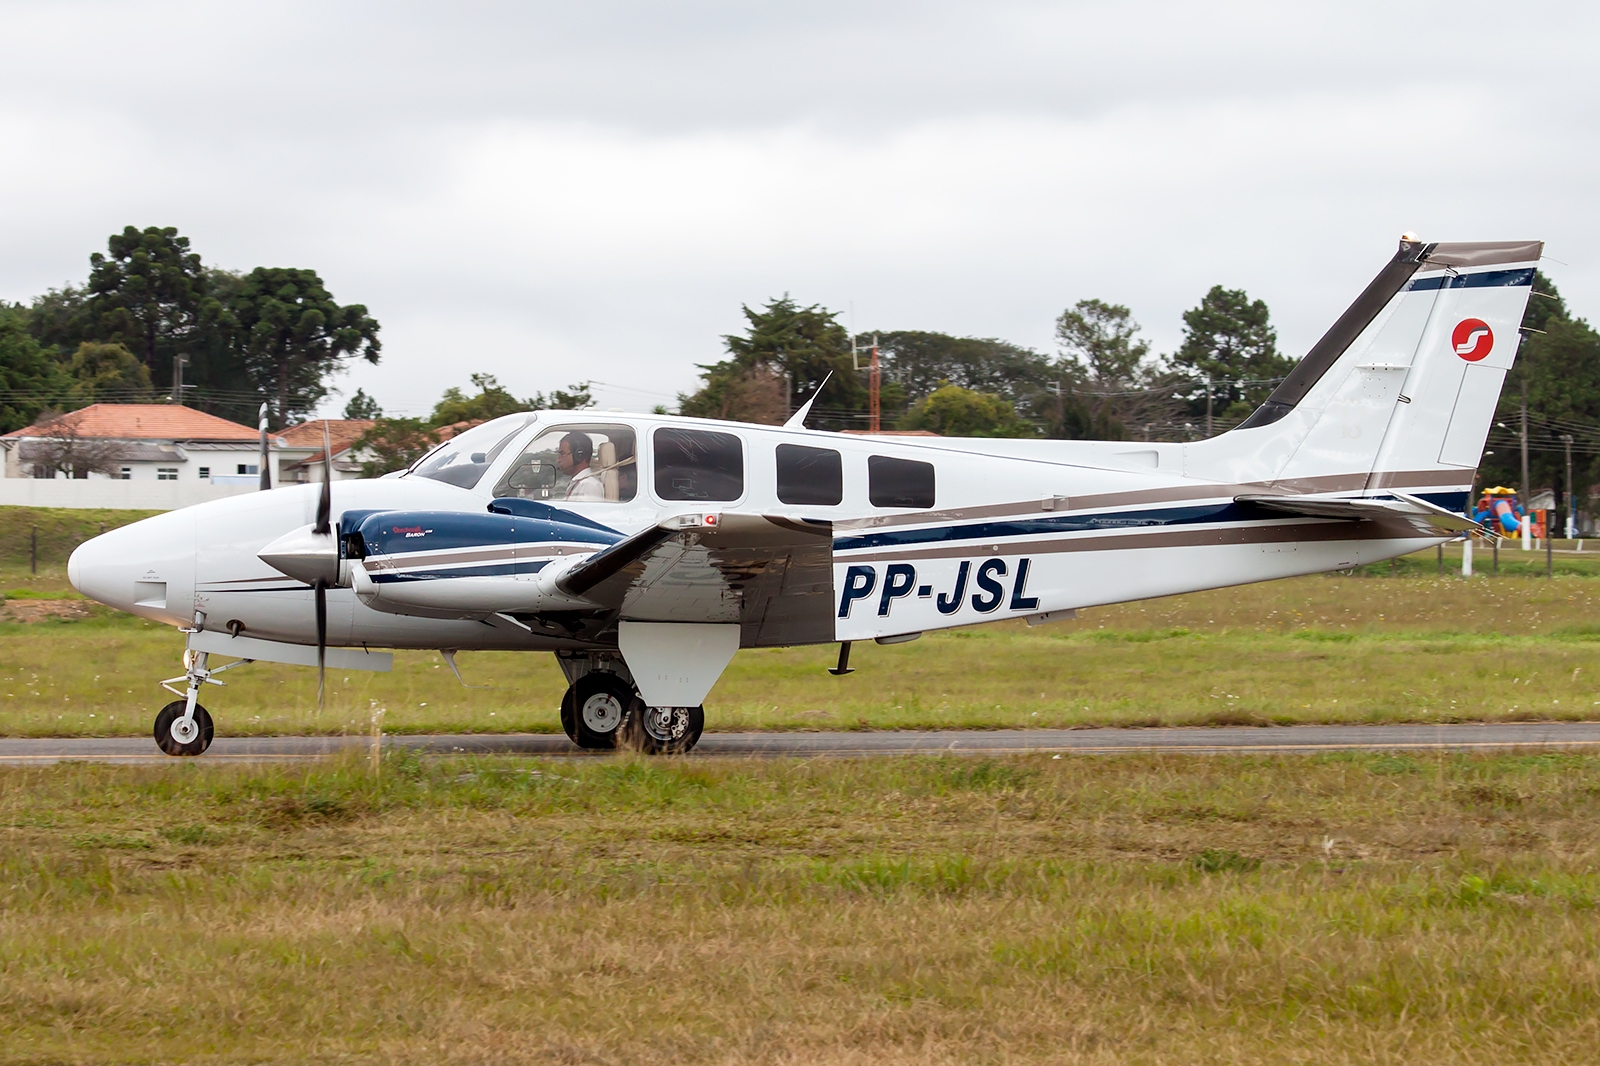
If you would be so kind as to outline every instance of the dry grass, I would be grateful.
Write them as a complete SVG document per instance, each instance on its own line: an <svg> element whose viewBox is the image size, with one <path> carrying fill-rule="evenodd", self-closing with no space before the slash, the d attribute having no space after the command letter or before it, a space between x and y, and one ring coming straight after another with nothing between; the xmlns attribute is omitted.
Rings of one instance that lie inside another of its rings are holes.
<svg viewBox="0 0 1600 1066"><path fill-rule="evenodd" d="M1563 755L1425 758L1361 755L1309 759L1124 757L1100 759L884 760L847 763L427 761L395 756L376 781L359 761L293 769L189 765L130 770L86 766L0 773L0 1062L238 1061L863 1063L900 1062L1591 1062L1600 1030L1599 759Z"/></svg>

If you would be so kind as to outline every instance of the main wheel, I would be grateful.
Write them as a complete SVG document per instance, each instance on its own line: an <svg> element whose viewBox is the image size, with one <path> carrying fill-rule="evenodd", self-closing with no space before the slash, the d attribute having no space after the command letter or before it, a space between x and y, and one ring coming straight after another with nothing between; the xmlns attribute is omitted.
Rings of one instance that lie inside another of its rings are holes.
<svg viewBox="0 0 1600 1066"><path fill-rule="evenodd" d="M682 754L692 750L703 732L704 718L703 707L641 707L630 716L624 727L624 742L629 748L648 754Z"/></svg>
<svg viewBox="0 0 1600 1066"><path fill-rule="evenodd" d="M616 747L620 728L639 702L633 687L615 673L597 670L586 674L570 687L562 700L561 715L563 728L571 740L581 747L589 749L608 749Z"/></svg>
<svg viewBox="0 0 1600 1066"><path fill-rule="evenodd" d="M186 700L176 700L163 707L156 717L153 732L158 747L166 754L172 756L198 756L207 750L213 740L214 728L211 717L203 706L196 703L192 719L185 721L184 716Z"/></svg>

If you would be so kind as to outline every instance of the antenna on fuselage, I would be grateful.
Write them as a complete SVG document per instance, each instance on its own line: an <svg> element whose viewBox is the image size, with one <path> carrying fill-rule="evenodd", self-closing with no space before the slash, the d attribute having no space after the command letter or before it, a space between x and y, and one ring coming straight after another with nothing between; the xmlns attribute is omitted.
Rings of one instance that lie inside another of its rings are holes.
<svg viewBox="0 0 1600 1066"><path fill-rule="evenodd" d="M811 397L784 423L782 428L789 429L805 429L805 420L809 413L814 402L818 398L828 382L831 378L831 369Z"/></svg>

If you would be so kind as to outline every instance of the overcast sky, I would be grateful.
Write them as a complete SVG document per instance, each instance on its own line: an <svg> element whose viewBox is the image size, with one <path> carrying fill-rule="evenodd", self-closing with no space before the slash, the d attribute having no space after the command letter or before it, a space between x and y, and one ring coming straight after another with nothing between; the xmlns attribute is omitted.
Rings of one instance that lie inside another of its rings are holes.
<svg viewBox="0 0 1600 1066"><path fill-rule="evenodd" d="M740 306L781 294L851 313L857 329L929 329L1051 348L1054 316L1085 296L1128 304L1159 351L1177 346L1182 312L1217 282L1267 300L1288 353L1302 354L1376 272L1406 229L1433 240L1546 239L1548 271L1579 313L1600 318L1600 80L1594 73L1600 6L1574 3L1201 3L660 3L49 3L0 3L7 45L0 81L0 298L18 300L87 277L87 257L124 225L176 225L211 265L314 267L341 302L363 302L382 324L383 362L338 379L346 394L360 384L393 413L425 413L443 388L489 370L520 395L593 378L602 406L642 410L696 384L695 364L720 358L721 335L741 328Z"/></svg>

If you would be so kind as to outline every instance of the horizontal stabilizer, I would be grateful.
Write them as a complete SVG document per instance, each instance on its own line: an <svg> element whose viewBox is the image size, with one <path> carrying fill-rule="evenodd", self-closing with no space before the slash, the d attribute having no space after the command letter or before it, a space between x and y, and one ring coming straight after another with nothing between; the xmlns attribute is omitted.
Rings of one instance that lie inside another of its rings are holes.
<svg viewBox="0 0 1600 1066"><path fill-rule="evenodd" d="M1292 495L1243 495L1235 497L1235 502L1254 505L1277 511L1313 517L1369 521L1384 520L1404 522L1426 536L1448 537L1480 527L1471 520L1414 496L1401 493L1395 493L1377 497L1345 498Z"/></svg>

